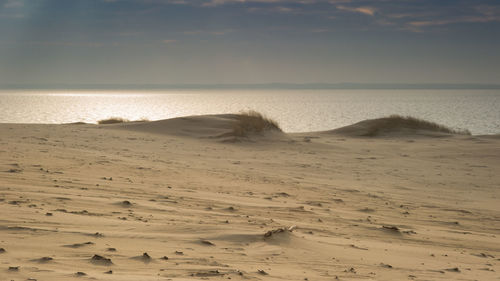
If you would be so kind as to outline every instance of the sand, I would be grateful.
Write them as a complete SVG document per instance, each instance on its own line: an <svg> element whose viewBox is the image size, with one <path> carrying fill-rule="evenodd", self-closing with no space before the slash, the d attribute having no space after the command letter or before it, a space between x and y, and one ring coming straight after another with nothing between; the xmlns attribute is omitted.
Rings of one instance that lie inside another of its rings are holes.
<svg viewBox="0 0 500 281"><path fill-rule="evenodd" d="M79 124L57 125L23 124L0 124L0 280L342 280L500 280L500 138L493 136L432 135L407 132L371 138L338 133L334 131L296 134L275 133L243 138L228 137L234 119L233 115L182 118L155 122L103 125Z"/></svg>

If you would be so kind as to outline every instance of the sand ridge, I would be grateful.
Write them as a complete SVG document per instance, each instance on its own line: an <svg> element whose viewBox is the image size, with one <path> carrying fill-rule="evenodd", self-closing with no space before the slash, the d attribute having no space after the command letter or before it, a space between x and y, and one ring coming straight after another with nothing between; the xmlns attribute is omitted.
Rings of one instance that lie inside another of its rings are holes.
<svg viewBox="0 0 500 281"><path fill-rule="evenodd" d="M425 138L408 135L403 138L358 138L338 134L306 133L228 143L210 137L231 131L231 114L160 121L139 124L89 125L0 124L0 249L0 280L223 280L440 280L498 280L500 249L500 206L498 198L500 139L480 136L450 136L439 138Z"/></svg>

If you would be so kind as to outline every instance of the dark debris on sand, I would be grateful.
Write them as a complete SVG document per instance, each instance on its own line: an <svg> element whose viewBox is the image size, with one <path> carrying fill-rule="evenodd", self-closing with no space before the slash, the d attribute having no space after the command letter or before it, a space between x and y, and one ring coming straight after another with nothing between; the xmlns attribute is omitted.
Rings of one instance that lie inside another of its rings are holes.
<svg viewBox="0 0 500 281"><path fill-rule="evenodd" d="M259 274L264 275L269 275L266 271L259 269L258 272Z"/></svg>
<svg viewBox="0 0 500 281"><path fill-rule="evenodd" d="M457 267L453 268L444 269L449 272L454 272L459 273L461 272L459 268Z"/></svg>
<svg viewBox="0 0 500 281"><path fill-rule="evenodd" d="M265 238L267 238L279 233L282 233L291 232L296 229L296 226L292 226L290 227L283 227L267 231L264 235Z"/></svg>
<svg viewBox="0 0 500 281"><path fill-rule="evenodd" d="M132 257L132 259L141 261L145 263L148 263L152 261L152 259L150 255L146 252L145 251L142 255L138 256Z"/></svg>
<svg viewBox="0 0 500 281"><path fill-rule="evenodd" d="M496 258L493 255L485 253L481 253L477 254L470 254L478 257L487 258ZM1 250L0 248L0 252L1 254Z"/></svg>
<svg viewBox="0 0 500 281"><path fill-rule="evenodd" d="M208 246L214 246L216 245L212 242L208 240L201 240L200 243Z"/></svg>
<svg viewBox="0 0 500 281"><path fill-rule="evenodd" d="M43 257L41 258L33 260L40 263L47 263L53 261L53 258L49 257Z"/></svg>
<svg viewBox="0 0 500 281"><path fill-rule="evenodd" d="M383 224L382 229L390 231L394 233L401 233L399 228L395 226L388 226L384 225Z"/></svg>
<svg viewBox="0 0 500 281"><path fill-rule="evenodd" d="M88 241L90 242L78 243L68 245L64 245L63 247L76 248L84 247L85 246L92 245L95 243Z"/></svg>
<svg viewBox="0 0 500 281"><path fill-rule="evenodd" d="M121 205L129 207L130 206L132 206L132 203L130 201L126 200L125 200L121 202Z"/></svg>
<svg viewBox="0 0 500 281"><path fill-rule="evenodd" d="M91 259L91 263L98 265L107 265L105 266L111 265L113 264L110 258L106 258L102 256L95 254Z"/></svg>
<svg viewBox="0 0 500 281"><path fill-rule="evenodd" d="M393 266L389 264L387 264L381 263L380 266L382 267L389 268L393 268Z"/></svg>
<svg viewBox="0 0 500 281"><path fill-rule="evenodd" d="M192 273L191 276L202 277L206 277L221 276L225 274L223 273L222 273L218 270L210 270L208 271Z"/></svg>

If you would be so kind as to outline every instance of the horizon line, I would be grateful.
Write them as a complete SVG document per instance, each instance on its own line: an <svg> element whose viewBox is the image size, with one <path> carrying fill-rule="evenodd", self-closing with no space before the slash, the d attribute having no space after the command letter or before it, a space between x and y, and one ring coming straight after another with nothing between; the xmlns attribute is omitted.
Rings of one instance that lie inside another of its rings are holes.
<svg viewBox="0 0 500 281"><path fill-rule="evenodd" d="M484 83L353 83L349 82L333 83L296 83L274 82L272 83L218 83L214 84L202 83L155 84L153 83L135 84L109 83L61 84L56 83L44 84L0 84L0 90L33 90L37 89L48 90L63 90L67 89L76 90L80 89L83 90L97 89L110 90L114 89L119 90L137 90L141 89L148 90L175 89L290 89L288 90L296 89L300 90L315 89L374 89L437 89L500 89L500 84Z"/></svg>

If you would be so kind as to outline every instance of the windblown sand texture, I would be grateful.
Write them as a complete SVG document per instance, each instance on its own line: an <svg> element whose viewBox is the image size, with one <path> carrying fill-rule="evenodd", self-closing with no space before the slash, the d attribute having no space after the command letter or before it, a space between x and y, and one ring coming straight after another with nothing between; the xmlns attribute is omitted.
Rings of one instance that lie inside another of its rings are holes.
<svg viewBox="0 0 500 281"><path fill-rule="evenodd" d="M358 137L363 134L357 126L326 132L291 134L273 132L241 138L231 135L236 115L213 115L148 122L101 125L82 124L52 125L0 124L0 280L228 280L500 280L500 138L496 136L471 136L400 130L372 137Z"/></svg>

